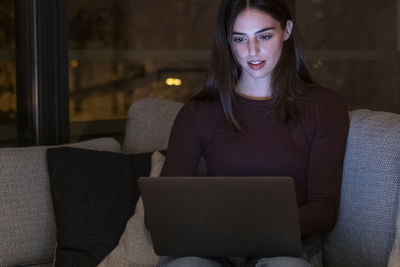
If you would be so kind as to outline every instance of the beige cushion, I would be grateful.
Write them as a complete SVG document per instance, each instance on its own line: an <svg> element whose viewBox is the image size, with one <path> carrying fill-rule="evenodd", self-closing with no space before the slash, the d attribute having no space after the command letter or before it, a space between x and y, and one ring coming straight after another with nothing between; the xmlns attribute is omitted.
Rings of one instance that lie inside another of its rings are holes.
<svg viewBox="0 0 400 267"><path fill-rule="evenodd" d="M4 148L0 148L0 262L0 266L17 266L42 263L51 263L56 240L56 229L47 170L46 157L46 151L48 147L42 146L34 146L36 147ZM102 138L94 140L68 145L69 146L108 151L116 152L120 152L120 146L118 142L111 138Z"/></svg>
<svg viewBox="0 0 400 267"><path fill-rule="evenodd" d="M134 267L151 266L155 266L158 261L158 257L154 252L149 232L146 230L144 222L144 211L142 199L140 197L136 205L135 213L129 220L117 247L99 264L99 267L116 267L129 266ZM152 164L150 176L153 177L158 177L160 173L165 157L159 152L157 151L152 154Z"/></svg>
<svg viewBox="0 0 400 267"><path fill-rule="evenodd" d="M171 129L176 116L183 105L183 103L176 102L168 100L155 98L147 98L136 102L129 107L125 138L123 144L123 152L126 153L136 153L135 154L166 150Z"/></svg>
<svg viewBox="0 0 400 267"><path fill-rule="evenodd" d="M395 237L396 227L396 214L398 210L398 196L400 185L400 114L362 109L350 111L350 126L343 168L343 175L339 214L337 222L333 229L324 239L323 249L324 261L328 262L330 266L372 266L376 267L387 266L389 257Z"/></svg>

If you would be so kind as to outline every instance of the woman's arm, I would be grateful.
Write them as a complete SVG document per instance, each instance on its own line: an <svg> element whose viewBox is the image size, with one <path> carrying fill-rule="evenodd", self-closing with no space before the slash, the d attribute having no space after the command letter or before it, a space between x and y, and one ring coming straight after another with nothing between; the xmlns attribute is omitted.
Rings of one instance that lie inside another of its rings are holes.
<svg viewBox="0 0 400 267"><path fill-rule="evenodd" d="M335 223L338 215L340 197L342 174L343 165L349 125L348 111L345 102L336 95L330 103L326 103L326 107L317 122L311 147L308 166L307 177L307 193L306 205L302 206L299 211L299 215L302 237L312 236L318 234L331 230Z"/></svg>
<svg viewBox="0 0 400 267"><path fill-rule="evenodd" d="M201 127L199 127L199 120L198 118L196 104L192 102L184 106L178 114L174 122L170 135L166 159L163 168L161 172L161 176L195 176L201 154L201 146L202 142L201 133Z"/></svg>

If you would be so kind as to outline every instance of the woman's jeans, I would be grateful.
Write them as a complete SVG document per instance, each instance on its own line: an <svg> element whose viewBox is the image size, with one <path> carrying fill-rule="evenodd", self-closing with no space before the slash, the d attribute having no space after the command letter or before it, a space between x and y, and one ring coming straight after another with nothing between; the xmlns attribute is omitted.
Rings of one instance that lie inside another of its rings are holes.
<svg viewBox="0 0 400 267"><path fill-rule="evenodd" d="M241 267L264 267L268 266L285 267L311 267L309 260L319 252L321 247L321 237L317 237L303 242L303 256L298 258L292 257L276 257L256 259L244 258L213 258L191 257L175 257L161 256L157 266L162 267L203 267L222 267L226 266Z"/></svg>
<svg viewBox="0 0 400 267"><path fill-rule="evenodd" d="M190 257L182 257L176 258L163 256L165 257L160 257L160 260L157 266L164 267L222 267L226 266L245 267L264 267L269 266L284 267L311 267L312 265L302 258L286 257L280 257L264 258L256 260L241 258L229 258L224 259L220 258L212 258Z"/></svg>

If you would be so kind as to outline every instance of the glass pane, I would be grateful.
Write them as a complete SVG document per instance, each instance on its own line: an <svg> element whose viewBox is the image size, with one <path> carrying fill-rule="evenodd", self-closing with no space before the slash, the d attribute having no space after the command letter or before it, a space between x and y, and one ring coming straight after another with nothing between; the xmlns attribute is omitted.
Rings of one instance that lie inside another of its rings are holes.
<svg viewBox="0 0 400 267"><path fill-rule="evenodd" d="M356 1L340 0L336 1L320 0L297 1L297 17L302 35L302 39L311 70L316 80L325 86L333 88L344 95L351 109L364 108L400 113L400 27L400 15L399 10L400 0L388 0L376 1L372 0Z"/></svg>
<svg viewBox="0 0 400 267"><path fill-rule="evenodd" d="M177 1L173 0L159 1L124 1L120 0L108 1L87 1L69 0L69 9L70 87L70 108L71 136L73 140L88 138L92 135L112 135L121 139L124 129L115 130L115 134L110 132L111 121L125 120L128 108L133 102L146 97L158 97L185 102L202 88L205 75L209 62L213 30L218 1ZM90 128L96 120L98 132L81 130Z"/></svg>
<svg viewBox="0 0 400 267"><path fill-rule="evenodd" d="M372 0L359 1L339 0L334 1L322 0L303 1L297 0L297 16L303 35L306 49L342 50L364 50L396 49L396 4L397 0L382 0L378 1Z"/></svg>
<svg viewBox="0 0 400 267"><path fill-rule="evenodd" d="M17 144L16 117L16 76L14 42L15 44L14 29L14 0L2 0L0 3L0 79L0 146L12 146Z"/></svg>

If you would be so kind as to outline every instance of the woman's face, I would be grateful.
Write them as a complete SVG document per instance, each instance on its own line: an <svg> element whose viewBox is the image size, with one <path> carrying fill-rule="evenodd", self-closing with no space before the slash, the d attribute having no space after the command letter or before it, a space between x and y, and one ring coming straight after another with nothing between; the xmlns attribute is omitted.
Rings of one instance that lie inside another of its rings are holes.
<svg viewBox="0 0 400 267"><path fill-rule="evenodd" d="M243 11L238 15L233 25L232 42L232 49L237 61L240 65L242 69L241 79L267 79L268 83L272 72L280 58L284 41L289 38L292 27L292 22L288 21L284 30L278 21L266 13L259 10L250 8Z"/></svg>

